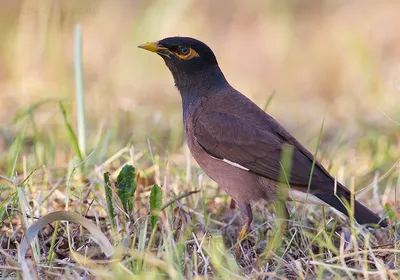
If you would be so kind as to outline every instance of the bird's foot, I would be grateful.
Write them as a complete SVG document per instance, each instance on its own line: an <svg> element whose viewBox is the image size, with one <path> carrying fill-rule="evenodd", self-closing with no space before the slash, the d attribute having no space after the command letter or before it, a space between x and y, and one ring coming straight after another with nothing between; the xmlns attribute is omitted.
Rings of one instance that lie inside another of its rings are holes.
<svg viewBox="0 0 400 280"><path fill-rule="evenodd" d="M249 232L248 226L244 225L241 231L236 245L234 254L236 258L240 258L244 253L246 251L250 248L252 248L254 244L252 244L253 242L252 243L248 230Z"/></svg>

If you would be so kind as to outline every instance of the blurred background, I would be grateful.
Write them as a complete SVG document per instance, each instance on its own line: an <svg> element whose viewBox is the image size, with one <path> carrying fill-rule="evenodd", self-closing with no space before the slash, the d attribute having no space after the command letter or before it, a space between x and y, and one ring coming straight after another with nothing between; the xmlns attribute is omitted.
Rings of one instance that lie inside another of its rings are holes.
<svg viewBox="0 0 400 280"><path fill-rule="evenodd" d="M46 152L53 146L52 166L64 166L71 150L58 101L63 101L71 124L76 127L76 107L74 73L74 25L78 23L82 25L83 43L84 89L86 102L88 142L100 144L110 134L108 150L111 155L132 140L137 148L147 147L148 138L163 152L173 153L181 150L183 142L180 96L174 86L172 77L160 57L137 48L138 44L178 35L195 37L205 42L214 50L223 71L231 84L262 107L270 100L267 110L303 143L313 150L324 119L323 145L328 156L350 161L355 159L349 151L357 150L361 139L375 139L383 150L399 146L400 116L400 34L396 26L400 26L400 1L314 1L308 0L286 1L194 1L162 0L70 1L40 0L21 1L1 0L0 5L0 158L4 168L8 151L20 132L24 130L24 141L29 150L29 137L43 139L41 150ZM392 159L398 159L399 149L384 152ZM339 146L348 148L341 157Z"/></svg>

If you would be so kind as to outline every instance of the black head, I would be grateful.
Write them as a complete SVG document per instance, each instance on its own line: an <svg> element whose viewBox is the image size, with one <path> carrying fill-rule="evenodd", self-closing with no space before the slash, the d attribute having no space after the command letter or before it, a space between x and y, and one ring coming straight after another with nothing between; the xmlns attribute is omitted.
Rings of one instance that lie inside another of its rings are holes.
<svg viewBox="0 0 400 280"><path fill-rule="evenodd" d="M209 47L201 41L188 37L169 37L156 42L143 44L138 47L156 53L161 56L172 73L175 80L175 84L181 92L188 88L192 89L206 84L213 84L219 80L224 79L223 75L219 68L215 55Z"/></svg>
<svg viewBox="0 0 400 280"><path fill-rule="evenodd" d="M217 65L217 61L215 56L211 49L207 45L200 41L189 37L169 37L153 43L147 43L139 46L139 47L159 54L165 61L168 67L173 71L182 71L192 73L202 70L211 66Z"/></svg>

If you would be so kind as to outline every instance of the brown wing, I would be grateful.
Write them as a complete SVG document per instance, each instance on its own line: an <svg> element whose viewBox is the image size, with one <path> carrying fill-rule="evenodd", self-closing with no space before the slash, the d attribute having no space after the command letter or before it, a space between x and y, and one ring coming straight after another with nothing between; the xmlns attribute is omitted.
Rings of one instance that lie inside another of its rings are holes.
<svg viewBox="0 0 400 280"><path fill-rule="evenodd" d="M224 112L220 112L212 110L204 110L196 119L194 126L194 133L198 142L206 152L213 156L221 159L225 159L238 164L261 176L277 181L295 186L304 187L308 187L312 166L312 160L299 149L285 140L282 136L271 130L271 126L266 124L264 128L259 125L254 125L260 123L259 119L250 120L248 115L242 119L237 113L235 115ZM329 176L316 164L313 171L311 191L329 192L333 192L333 179ZM292 150L291 159L291 171L285 172L287 177L280 175L282 171L282 155L285 148ZM258 114L253 114L253 118L257 118Z"/></svg>

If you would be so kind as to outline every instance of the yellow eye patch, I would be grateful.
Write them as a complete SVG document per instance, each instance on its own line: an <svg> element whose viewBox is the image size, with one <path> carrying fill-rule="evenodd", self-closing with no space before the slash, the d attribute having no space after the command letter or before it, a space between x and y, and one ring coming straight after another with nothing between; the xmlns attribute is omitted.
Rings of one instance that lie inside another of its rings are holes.
<svg viewBox="0 0 400 280"><path fill-rule="evenodd" d="M182 54L178 52L174 52L174 53L179 59L183 60L187 60L191 59L195 57L200 57L199 55L194 49L190 48L189 47L189 52L186 54Z"/></svg>

